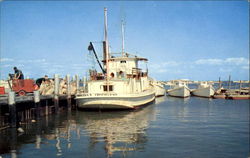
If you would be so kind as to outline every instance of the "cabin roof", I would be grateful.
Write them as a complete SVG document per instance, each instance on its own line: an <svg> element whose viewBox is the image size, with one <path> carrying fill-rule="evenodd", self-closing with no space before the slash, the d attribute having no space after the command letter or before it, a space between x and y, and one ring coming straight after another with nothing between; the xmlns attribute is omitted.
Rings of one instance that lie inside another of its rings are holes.
<svg viewBox="0 0 250 158"><path fill-rule="evenodd" d="M147 58L137 57L128 57L124 56L126 57L111 57L110 60L113 61L125 61L123 60L127 61L129 60L132 61L130 60L144 61L148 61L148 59Z"/></svg>

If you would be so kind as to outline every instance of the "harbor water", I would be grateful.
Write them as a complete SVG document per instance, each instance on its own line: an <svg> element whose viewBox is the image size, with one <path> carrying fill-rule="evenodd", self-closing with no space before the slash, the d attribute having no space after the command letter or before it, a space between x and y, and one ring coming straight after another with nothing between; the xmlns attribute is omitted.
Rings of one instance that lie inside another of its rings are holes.
<svg viewBox="0 0 250 158"><path fill-rule="evenodd" d="M56 115L43 117L35 122L28 122L21 125L24 131L23 133L17 133L15 128L10 128L0 131L0 154L2 158L51 158L55 157L68 158L66 157L83 158L125 157L134 158L161 158L165 157L176 158L188 157L197 158L247 158L249 155L249 100L232 100L212 99L193 97L184 99L165 96L164 97L156 98L155 102L135 111L109 111L103 112L99 111L93 112L80 111L62 112Z"/></svg>

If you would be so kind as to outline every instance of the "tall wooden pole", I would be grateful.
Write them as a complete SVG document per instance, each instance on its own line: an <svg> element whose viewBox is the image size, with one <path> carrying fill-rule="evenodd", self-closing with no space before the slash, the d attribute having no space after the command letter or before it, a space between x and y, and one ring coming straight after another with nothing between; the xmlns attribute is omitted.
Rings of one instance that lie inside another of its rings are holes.
<svg viewBox="0 0 250 158"><path fill-rule="evenodd" d="M10 128L11 127L15 128L17 125L17 118L16 107L15 96L15 92L11 91L8 93L8 101L10 116L9 114L10 119L9 117L10 124Z"/></svg>
<svg viewBox="0 0 250 158"><path fill-rule="evenodd" d="M57 113L59 109L59 76L60 75L56 74L54 76L54 85L55 83L54 88L55 88L54 91L54 100L55 112Z"/></svg>
<svg viewBox="0 0 250 158"><path fill-rule="evenodd" d="M107 28L108 27L107 22L107 8L104 8L104 23L105 27L104 25L105 29L104 32L105 40L106 48L105 46L106 56L106 79L107 91L109 91L109 45L108 41Z"/></svg>

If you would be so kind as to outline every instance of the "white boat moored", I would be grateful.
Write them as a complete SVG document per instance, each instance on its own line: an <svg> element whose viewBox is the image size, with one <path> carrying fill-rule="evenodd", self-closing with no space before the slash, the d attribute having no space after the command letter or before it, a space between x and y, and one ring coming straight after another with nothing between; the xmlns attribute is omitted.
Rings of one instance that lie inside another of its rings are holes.
<svg viewBox="0 0 250 158"><path fill-rule="evenodd" d="M172 89L168 90L168 94L171 96L185 98L185 97L189 97L190 95L190 90L187 86L185 82L179 81L178 82L174 82L176 83L174 84Z"/></svg>
<svg viewBox="0 0 250 158"><path fill-rule="evenodd" d="M104 11L105 17L105 40L103 43L103 64L101 64L96 53L92 42L90 42L90 46L88 48L89 51L93 51L94 54L103 73L98 73L95 69L89 70L89 78L86 84L86 88L84 92L78 91L75 99L77 104L78 108L87 109L134 109L141 106L154 101L155 97L155 91L153 86L150 82L150 78L148 75L148 70L144 71L138 67L138 61L149 61L145 58L142 58L137 56L126 53L123 48L121 54L120 52L118 57L117 54L109 52L109 47L107 37L107 11L105 7Z"/></svg>
<svg viewBox="0 0 250 158"><path fill-rule="evenodd" d="M165 96L166 90L164 86L161 82L157 81L152 81L152 84L155 90L155 95L156 97Z"/></svg>
<svg viewBox="0 0 250 158"><path fill-rule="evenodd" d="M201 82L198 86L198 88L192 91L192 94L196 96L202 97L206 97L209 98L214 96L215 92L215 90L212 85L211 85L206 82Z"/></svg>

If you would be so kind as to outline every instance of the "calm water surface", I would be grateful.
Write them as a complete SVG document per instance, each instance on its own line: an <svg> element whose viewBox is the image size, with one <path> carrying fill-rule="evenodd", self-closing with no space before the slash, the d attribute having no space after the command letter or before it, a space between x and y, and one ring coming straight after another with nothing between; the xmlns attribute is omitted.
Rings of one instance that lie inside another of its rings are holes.
<svg viewBox="0 0 250 158"><path fill-rule="evenodd" d="M51 158L55 157L62 158L68 157L81 158L125 157L148 158L162 158L166 157L175 158L218 158L247 158L249 155L249 100L218 100L194 97L184 99L169 97L157 98L155 102L137 111L95 112L73 111L70 113L65 112L55 116L43 117L40 121L23 125L25 133L17 135L15 129L8 129L0 132L0 155L4 158Z"/></svg>

